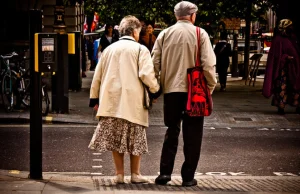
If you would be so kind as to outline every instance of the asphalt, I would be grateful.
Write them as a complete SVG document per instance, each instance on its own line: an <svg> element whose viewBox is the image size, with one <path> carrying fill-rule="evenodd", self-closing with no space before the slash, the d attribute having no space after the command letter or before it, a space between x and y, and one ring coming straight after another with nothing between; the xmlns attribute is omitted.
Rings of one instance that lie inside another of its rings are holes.
<svg viewBox="0 0 300 194"><path fill-rule="evenodd" d="M171 181L165 186L159 186L154 184L155 177L148 176L150 182L146 184L130 184L130 177L125 177L125 184L115 184L111 176L92 175L89 173L43 172L43 179L37 180L28 178L29 172L4 169L0 170L0 194L22 193L23 194L48 194L83 193L92 194L96 193L115 194L144 193L154 194L163 193L171 193L190 194L194 193L209 194L227 194L231 193L240 194L256 194L283 193L287 194L292 193L300 193L300 176L230 176L208 175L196 175L195 177L198 182L197 186L189 187L181 187L181 178L173 176ZM263 76L258 76L254 86L245 85L245 81L241 77L235 78L228 76L227 88L227 92L219 92L219 84L213 94L214 110L211 116L205 118L205 127L217 128L218 127L259 127L263 129L280 128L292 128L297 131L300 131L300 115L295 114L295 107L287 107L285 116L276 114L276 108L271 106L271 99L267 99L262 96L261 92L263 81ZM69 99L69 114L61 114L51 113L47 116L42 118L44 123L62 123L96 125L97 121L94 117L94 113L92 109L88 107L89 99L89 89L94 71L87 71L87 78L83 78L82 88L78 91L69 91L68 95ZM1 108L0 113L0 124L20 124L29 123L30 119L29 110L14 111L10 113L5 113ZM158 101L150 112L150 126L163 126L162 97Z"/></svg>

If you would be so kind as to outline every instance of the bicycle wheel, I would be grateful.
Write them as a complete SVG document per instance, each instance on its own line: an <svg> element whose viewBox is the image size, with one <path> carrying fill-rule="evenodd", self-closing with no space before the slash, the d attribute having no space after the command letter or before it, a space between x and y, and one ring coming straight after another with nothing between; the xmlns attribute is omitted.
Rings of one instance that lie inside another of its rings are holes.
<svg viewBox="0 0 300 194"><path fill-rule="evenodd" d="M11 112L13 110L14 102L14 95L12 87L13 84L12 83L11 77L7 75L4 75L2 81L1 89L2 103L4 108L6 112Z"/></svg>
<svg viewBox="0 0 300 194"><path fill-rule="evenodd" d="M22 104L26 107L30 107L30 80L26 79L24 80L25 88L25 92L22 100Z"/></svg>
<svg viewBox="0 0 300 194"><path fill-rule="evenodd" d="M43 86L42 89L42 116L47 116L49 112L49 107L50 101L46 88L45 90L45 86Z"/></svg>

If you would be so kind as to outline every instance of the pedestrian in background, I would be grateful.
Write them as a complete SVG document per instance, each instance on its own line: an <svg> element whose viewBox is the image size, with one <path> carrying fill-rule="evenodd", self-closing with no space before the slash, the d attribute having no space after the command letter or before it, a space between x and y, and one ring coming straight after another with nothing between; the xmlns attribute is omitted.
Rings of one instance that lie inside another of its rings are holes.
<svg viewBox="0 0 300 194"><path fill-rule="evenodd" d="M105 30L104 34L100 37L100 40L97 53L98 61L101 56L101 53L111 44L119 40L119 34L114 30L114 26L113 25L108 23L108 24L105 25Z"/></svg>
<svg viewBox="0 0 300 194"><path fill-rule="evenodd" d="M180 125L182 120L182 129L184 146L183 153L184 151L185 160L181 168L182 186L192 186L197 185L197 181L193 178L199 161L203 131L204 117L191 117L184 113L188 97L187 93L188 89L187 73L187 69L195 66L196 60L196 56L198 49L201 51L201 62L210 92L212 93L216 85L215 65L216 61L215 55L207 32L201 28L200 37L201 48L198 47L197 43L196 26L194 26L196 18L196 13L198 9L196 5L187 1L182 1L175 6L174 10L177 21L177 23L162 31L158 36L152 51L152 58L155 68L156 76L160 75L160 81L164 96L164 121L167 128L163 144L160 163L160 174L155 180L156 184L164 185L171 180L171 175L173 171L178 144L178 139L180 132Z"/></svg>
<svg viewBox="0 0 300 194"><path fill-rule="evenodd" d="M220 85L220 91L226 91L227 73L230 61L230 56L232 56L231 46L229 42L228 44L227 37L227 33L223 32L220 34L220 38L219 42L217 42L215 47L214 50L216 57L216 70L218 74Z"/></svg>
<svg viewBox="0 0 300 194"><path fill-rule="evenodd" d="M90 61L90 70L92 70L92 72L95 68L94 59L93 60L94 47L93 40L92 36L88 37L87 36L87 40L86 44L87 44L88 60Z"/></svg>
<svg viewBox="0 0 300 194"><path fill-rule="evenodd" d="M139 44L140 43L146 46L150 52L151 52L156 39L156 37L153 33L153 26L150 22L146 22L142 28L141 35L139 40Z"/></svg>
<svg viewBox="0 0 300 194"><path fill-rule="evenodd" d="M124 153L130 154L131 180L132 183L143 183L149 181L140 174L140 167L141 155L148 152L146 133L146 129L149 125L148 118L148 110L143 108L143 87L142 82L149 87L150 92L155 93L159 91L159 85L155 75L154 68L149 51L146 47L138 43L141 25L138 19L133 16L125 16L122 20L119 26L120 40L108 46L104 51L96 68L92 82L90 92L90 102L89 106L97 109L97 117L99 117L99 122L88 147L96 150L100 152L107 151L112 151L116 172L116 183L124 183Z"/></svg>
<svg viewBox="0 0 300 194"><path fill-rule="evenodd" d="M300 114L300 62L299 55L300 57L300 51L296 38L293 26L293 22L288 19L282 19L279 23L278 28L278 32L272 41L270 49L268 55L266 67L266 73L264 78L263 91L263 95L268 98L273 96L271 105L278 107L278 114L285 114L284 108L287 104L296 107L296 112Z"/></svg>

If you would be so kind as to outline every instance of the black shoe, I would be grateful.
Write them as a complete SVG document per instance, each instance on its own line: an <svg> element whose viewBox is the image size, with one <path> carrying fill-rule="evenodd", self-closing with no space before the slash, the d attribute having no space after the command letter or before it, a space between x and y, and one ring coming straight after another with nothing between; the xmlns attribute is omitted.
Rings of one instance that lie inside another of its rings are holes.
<svg viewBox="0 0 300 194"><path fill-rule="evenodd" d="M280 108L278 108L278 114L280 115L284 115L285 114L284 109Z"/></svg>
<svg viewBox="0 0 300 194"><path fill-rule="evenodd" d="M169 175L159 175L155 180L155 184L162 185L168 184L166 183L169 182L171 180L171 176Z"/></svg>
<svg viewBox="0 0 300 194"><path fill-rule="evenodd" d="M220 90L221 92L225 92L226 90L226 88L225 87L221 87Z"/></svg>
<svg viewBox="0 0 300 194"><path fill-rule="evenodd" d="M183 181L182 184L183 187L188 187L197 185L197 180L193 179L192 181Z"/></svg>

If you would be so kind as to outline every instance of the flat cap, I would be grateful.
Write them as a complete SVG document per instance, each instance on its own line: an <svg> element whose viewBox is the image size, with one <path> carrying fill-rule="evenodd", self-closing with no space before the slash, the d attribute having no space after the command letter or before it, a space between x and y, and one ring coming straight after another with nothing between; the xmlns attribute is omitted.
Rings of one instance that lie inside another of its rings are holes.
<svg viewBox="0 0 300 194"><path fill-rule="evenodd" d="M196 5L190 2L186 1L182 1L178 3L177 3L174 8L174 13L175 15L180 17L183 16L187 16L192 14L196 12L197 12L198 8Z"/></svg>

